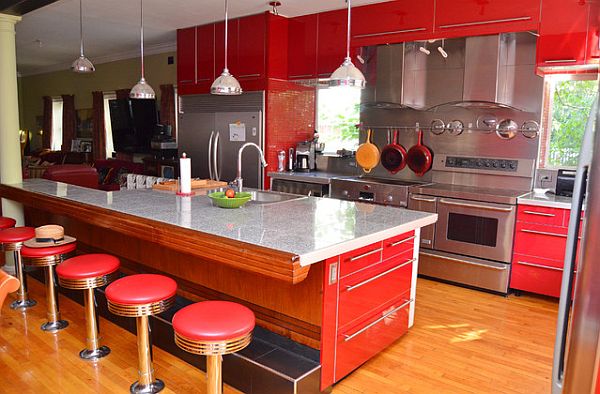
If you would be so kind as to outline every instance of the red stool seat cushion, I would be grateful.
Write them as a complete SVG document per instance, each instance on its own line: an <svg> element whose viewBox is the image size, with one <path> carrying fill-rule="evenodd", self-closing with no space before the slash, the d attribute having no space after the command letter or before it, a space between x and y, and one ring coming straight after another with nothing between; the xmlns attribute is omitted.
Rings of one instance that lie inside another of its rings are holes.
<svg viewBox="0 0 600 394"><path fill-rule="evenodd" d="M236 303L224 301L207 301L193 304L182 309L174 315L172 323L175 332L184 337L191 340L204 341L223 341L230 340L244 336L250 333L255 328L255 317L253 312L248 308L242 305Z"/></svg>
<svg viewBox="0 0 600 394"><path fill-rule="evenodd" d="M65 254L75 251L77 243L73 242L68 244L56 246L52 246L40 248L34 248L23 246L21 250L21 256L29 258L46 257Z"/></svg>
<svg viewBox="0 0 600 394"><path fill-rule="evenodd" d="M8 217L4 217L0 216L0 230L11 228L15 226L16 225L16 221L13 219Z"/></svg>
<svg viewBox="0 0 600 394"><path fill-rule="evenodd" d="M177 288L176 282L172 279L163 275L149 274L139 274L135 275L127 276L117 280L108 286L105 293L107 300L116 303L126 305L142 305L161 301L175 296Z"/></svg>
<svg viewBox="0 0 600 394"><path fill-rule="evenodd" d="M86 254L67 259L56 267L56 272L59 277L66 279L86 279L104 276L112 273L118 270L120 266L120 262L118 258L107 254Z"/></svg>
<svg viewBox="0 0 600 394"><path fill-rule="evenodd" d="M0 243L14 243L23 242L35 237L35 232L34 228L30 227L13 227L15 228L10 228L0 231Z"/></svg>

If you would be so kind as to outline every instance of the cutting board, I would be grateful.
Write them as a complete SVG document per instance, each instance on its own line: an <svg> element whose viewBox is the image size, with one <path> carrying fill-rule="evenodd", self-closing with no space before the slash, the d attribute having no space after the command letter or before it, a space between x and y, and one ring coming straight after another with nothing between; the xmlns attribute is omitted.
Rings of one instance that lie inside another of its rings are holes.
<svg viewBox="0 0 600 394"><path fill-rule="evenodd" d="M191 181L191 186L192 190L204 189L206 190L219 188L227 186L227 182L222 181L218 181L203 179L195 179ZM156 190L172 191L175 192L179 189L177 180L167 181L168 182L157 183L153 185L153 189Z"/></svg>

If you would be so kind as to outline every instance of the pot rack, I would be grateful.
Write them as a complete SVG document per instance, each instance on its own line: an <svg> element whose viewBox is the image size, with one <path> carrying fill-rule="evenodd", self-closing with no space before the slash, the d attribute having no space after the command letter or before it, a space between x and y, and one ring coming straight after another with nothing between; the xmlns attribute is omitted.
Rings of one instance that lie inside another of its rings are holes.
<svg viewBox="0 0 600 394"><path fill-rule="evenodd" d="M364 131L368 129L372 129L374 131L379 129L388 130L397 130L406 131L419 132L419 130L428 131L436 130L437 131L443 130L441 129L430 127L422 127L418 123L413 126L406 126L384 125L356 125L357 128ZM492 133L498 131L502 131L495 128L486 128L464 127L461 131L468 131L473 132ZM516 129L507 130L505 131L526 132L534 132L534 130L525 128L518 128ZM444 128L442 133L437 133L440 134L447 132L452 132L450 128ZM536 131L536 138L539 134L539 130Z"/></svg>

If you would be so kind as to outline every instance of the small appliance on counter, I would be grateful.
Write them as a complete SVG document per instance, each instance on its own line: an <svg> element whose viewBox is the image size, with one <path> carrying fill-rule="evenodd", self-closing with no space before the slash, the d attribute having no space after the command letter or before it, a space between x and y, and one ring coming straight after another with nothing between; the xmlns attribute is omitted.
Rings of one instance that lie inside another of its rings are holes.
<svg viewBox="0 0 600 394"><path fill-rule="evenodd" d="M559 196L572 197L574 187L576 171L574 170L559 169L558 172L556 184L555 194Z"/></svg>
<svg viewBox="0 0 600 394"><path fill-rule="evenodd" d="M301 172L308 172L316 170L316 143L313 141L305 141L297 144L296 151L296 166L295 170Z"/></svg>

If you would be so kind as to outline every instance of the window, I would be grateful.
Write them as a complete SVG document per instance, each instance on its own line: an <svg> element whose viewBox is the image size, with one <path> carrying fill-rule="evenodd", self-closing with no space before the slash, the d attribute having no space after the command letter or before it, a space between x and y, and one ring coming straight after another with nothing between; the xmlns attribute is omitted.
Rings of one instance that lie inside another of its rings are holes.
<svg viewBox="0 0 600 394"><path fill-rule="evenodd" d="M104 92L103 95L104 108L105 142L105 157L109 158L113 156L114 148L113 137L112 132L109 103L109 100L116 99L116 95L115 92Z"/></svg>
<svg viewBox="0 0 600 394"><path fill-rule="evenodd" d="M50 145L51 150L61 150L62 147L63 137L62 125L63 121L63 101L60 97L58 98L52 98L52 131Z"/></svg>
<svg viewBox="0 0 600 394"><path fill-rule="evenodd" d="M350 88L317 89L317 129L319 133L319 142L325 143L325 152L332 153L342 149L354 150L358 147L359 137L358 129L355 127L359 122L361 90Z"/></svg>
<svg viewBox="0 0 600 394"><path fill-rule="evenodd" d="M544 168L561 167L576 167L585 128L595 96L598 90L598 82L594 80L563 80L551 77L546 80L544 99L544 108L542 118L542 130L546 130L542 138L540 160L540 167Z"/></svg>

